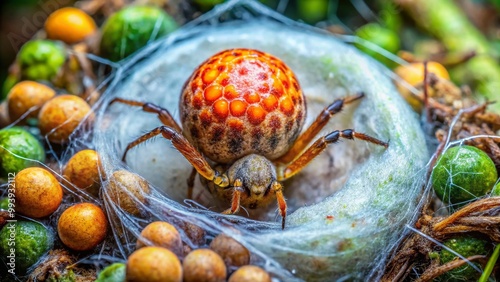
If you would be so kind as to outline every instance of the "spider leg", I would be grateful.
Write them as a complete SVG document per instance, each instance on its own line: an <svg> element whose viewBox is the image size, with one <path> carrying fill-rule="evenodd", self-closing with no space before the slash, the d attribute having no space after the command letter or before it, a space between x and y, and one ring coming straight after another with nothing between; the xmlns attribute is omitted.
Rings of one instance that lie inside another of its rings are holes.
<svg viewBox="0 0 500 282"><path fill-rule="evenodd" d="M296 159L291 163L281 170L277 180L281 181L285 180L291 177L302 170L306 166L317 156L326 149L328 144L336 143L340 138L343 138L352 140L355 138L382 146L386 148L388 147L388 143L362 133L358 133L351 129L346 129L341 131L337 130L330 133L320 138L315 142L303 153Z"/></svg>
<svg viewBox="0 0 500 282"><path fill-rule="evenodd" d="M182 130L181 127L177 123L167 109L161 107L151 103L147 103L131 100L120 98L114 98L109 105L113 104L113 103L117 102L125 104L132 106L137 106L142 107L143 111L151 113L156 113L163 124L172 128L181 134Z"/></svg>
<svg viewBox="0 0 500 282"><path fill-rule="evenodd" d="M288 152L276 160L275 162L285 164L289 163L296 158L297 155L301 153L312 140L321 130L328 122L332 116L340 112L343 108L344 104L348 104L364 97L364 93L361 92L355 95L346 97L342 99L338 99L328 106L321 112L313 123L309 127L305 132L300 135Z"/></svg>
<svg viewBox="0 0 500 282"><path fill-rule="evenodd" d="M192 199L194 186L195 179L197 172L197 170L193 167L189 177L187 180L188 190L187 197L188 199Z"/></svg>
<svg viewBox="0 0 500 282"><path fill-rule="evenodd" d="M279 210L280 210L280 214L282 217L282 228L283 230L285 226L285 222L287 211L287 206L283 193L283 188L281 184L279 182L275 181L272 185L271 190L275 193Z"/></svg>
<svg viewBox="0 0 500 282"><path fill-rule="evenodd" d="M240 208L241 193L245 191L243 187L242 181L240 179L236 179L233 184L234 186L230 189L233 189L233 192L231 204L231 208L228 209L221 213L226 214L234 214L238 212Z"/></svg>
<svg viewBox="0 0 500 282"><path fill-rule="evenodd" d="M173 145L191 164L201 176L221 186L229 184L227 178L219 175L219 173L212 169L203 156L197 150L182 134L167 126L160 126L143 135L128 145L122 157L122 161L125 161L127 152L134 147L160 134L165 138L171 141Z"/></svg>

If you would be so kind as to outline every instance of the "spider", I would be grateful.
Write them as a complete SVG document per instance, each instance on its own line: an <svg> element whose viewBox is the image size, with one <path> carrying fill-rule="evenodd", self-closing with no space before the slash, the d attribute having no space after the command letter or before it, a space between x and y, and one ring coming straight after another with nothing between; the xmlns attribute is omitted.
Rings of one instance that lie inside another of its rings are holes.
<svg viewBox="0 0 500 282"><path fill-rule="evenodd" d="M147 140L161 134L165 138L171 141L173 145L192 165L193 169L188 181L188 197L191 198L195 177L198 172L202 181L211 193L226 201L230 206L223 214L233 214L238 212L241 206L253 209L266 206L272 201L276 200L282 220L282 226L284 230L287 206L283 193L283 186L279 183L298 173L330 144L337 142L340 138L364 140L387 148L388 143L351 129L337 130L319 138L311 145L307 147L332 116L341 111L344 105L362 99L362 93L336 100L322 111L311 125L299 136L306 117L306 102L294 73L279 59L267 53L251 49L231 49L217 53L199 66L184 85L179 102L182 128L167 110L154 104L119 98L112 99L111 104L117 102L140 107L146 112L155 113L163 124L138 138L127 146L122 159L124 161L129 150ZM214 168L209 163L217 164Z"/></svg>

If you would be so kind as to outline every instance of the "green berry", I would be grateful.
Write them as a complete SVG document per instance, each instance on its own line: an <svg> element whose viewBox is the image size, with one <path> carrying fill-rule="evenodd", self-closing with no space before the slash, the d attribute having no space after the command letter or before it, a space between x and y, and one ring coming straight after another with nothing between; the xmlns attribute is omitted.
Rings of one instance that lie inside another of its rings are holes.
<svg viewBox="0 0 500 282"><path fill-rule="evenodd" d="M16 76L11 74L7 76L3 84L2 88L2 92L0 95L0 102L6 99L10 91L14 85L18 83L18 80Z"/></svg>
<svg viewBox="0 0 500 282"><path fill-rule="evenodd" d="M495 165L489 156L484 152L476 147L464 145L464 146L453 147L444 152L439 158L432 172L432 183L437 196L446 204L462 204L485 195L491 191L498 177Z"/></svg>
<svg viewBox="0 0 500 282"><path fill-rule="evenodd" d="M42 145L32 134L20 127L13 127L0 130L0 176L8 176L9 173L16 173L28 167L36 165L37 161L41 162L45 161L45 152Z"/></svg>
<svg viewBox="0 0 500 282"><path fill-rule="evenodd" d="M21 78L24 80L35 80L33 81L43 80L50 81L55 78L66 60L66 53L63 44L59 42L50 40L32 40L23 45L17 56L17 61L21 69Z"/></svg>
<svg viewBox="0 0 500 282"><path fill-rule="evenodd" d="M161 37L170 33L178 27L175 21L166 13L161 9L154 6L128 6L112 15L107 19L102 28L101 53L104 57L114 61L118 61L127 57L149 43Z"/></svg>
<svg viewBox="0 0 500 282"><path fill-rule="evenodd" d="M403 24L402 13L399 8L397 4L391 1L381 1L380 5L381 5L379 12L380 22L383 26L387 28L396 32L400 30Z"/></svg>
<svg viewBox="0 0 500 282"><path fill-rule="evenodd" d="M357 36L378 46L394 54L399 51L400 47L400 43L399 36L393 31L378 24L374 23L370 23L357 29L355 33ZM356 44L356 47L363 52L369 55L389 67L395 66L395 63L391 60L382 55L377 51L363 44Z"/></svg>
<svg viewBox="0 0 500 282"><path fill-rule="evenodd" d="M3 210L9 210L9 198L7 197L0 199L0 209Z"/></svg>
<svg viewBox="0 0 500 282"><path fill-rule="evenodd" d="M452 238L444 242L444 245L466 258L475 255L487 255L490 251L490 245L488 241L470 236L462 236L458 237ZM454 269L440 276L438 280L445 281L477 281L481 273L477 272L474 268L467 264ZM441 265L445 264L458 258L457 256L449 251L443 248L439 254ZM480 264L474 263L476 266L480 267Z"/></svg>
<svg viewBox="0 0 500 282"><path fill-rule="evenodd" d="M125 281L126 269L126 265L123 263L115 263L110 265L105 268L100 272L96 281L94 282L123 282Z"/></svg>
<svg viewBox="0 0 500 282"><path fill-rule="evenodd" d="M53 246L53 235L44 225L30 221L19 221L15 222L9 222L0 230L0 253L3 254L1 259L5 260L5 263L9 269L15 268L16 275L18 275L26 272L26 270L40 260L40 258Z"/></svg>
<svg viewBox="0 0 500 282"><path fill-rule="evenodd" d="M319 21L326 19L328 10L328 0L297 0L297 10L299 18L306 22L314 24Z"/></svg>

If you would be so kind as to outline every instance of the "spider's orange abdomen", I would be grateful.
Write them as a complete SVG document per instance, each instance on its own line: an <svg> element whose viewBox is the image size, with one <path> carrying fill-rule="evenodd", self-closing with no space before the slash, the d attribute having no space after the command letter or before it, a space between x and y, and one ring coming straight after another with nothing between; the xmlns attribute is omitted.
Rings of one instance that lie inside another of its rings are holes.
<svg viewBox="0 0 500 282"><path fill-rule="evenodd" d="M272 160L284 154L295 141L303 125L306 113L305 101L299 84L293 72L280 60L272 55L255 50L247 49L232 49L218 53L210 58L198 67L185 85L180 101L181 120L185 136L206 156L217 163L231 163L244 156L253 153L262 155Z"/></svg>

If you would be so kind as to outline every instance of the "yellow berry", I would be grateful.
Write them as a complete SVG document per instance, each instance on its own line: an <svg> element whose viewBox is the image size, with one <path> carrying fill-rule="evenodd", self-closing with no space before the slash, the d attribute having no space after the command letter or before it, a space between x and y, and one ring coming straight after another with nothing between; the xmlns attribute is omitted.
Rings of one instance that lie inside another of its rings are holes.
<svg viewBox="0 0 500 282"><path fill-rule="evenodd" d="M397 74L404 80L409 84L413 86L423 82L424 78L424 63L418 62L420 63L413 63L409 65L405 66L400 66L395 69L396 74ZM427 62L427 69L428 73L433 73L437 76L441 78L449 80L450 78L448 73L445 67L439 63L431 61Z"/></svg>
<svg viewBox="0 0 500 282"><path fill-rule="evenodd" d="M424 63L412 63L412 64L405 66L402 65L394 69L394 72L404 81L411 86L416 86L419 84L423 84L424 78ZM407 86L402 83L398 82L397 87L400 93L405 99L416 111L420 111L421 105L420 100L415 97L410 91ZM427 69L428 73L434 73L437 77L448 80L450 79L449 75L445 67L438 63L431 61L427 63Z"/></svg>

